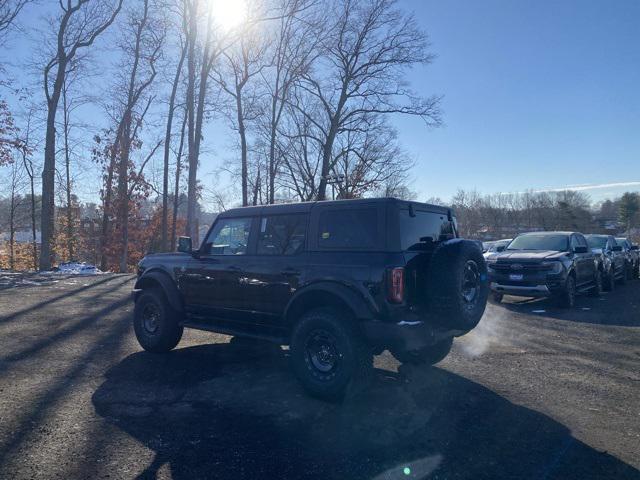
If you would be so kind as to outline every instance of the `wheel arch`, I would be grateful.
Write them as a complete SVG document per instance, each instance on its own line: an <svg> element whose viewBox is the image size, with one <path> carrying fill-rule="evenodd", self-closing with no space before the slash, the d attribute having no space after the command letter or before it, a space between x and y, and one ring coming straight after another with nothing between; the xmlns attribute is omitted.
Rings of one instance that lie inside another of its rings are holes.
<svg viewBox="0 0 640 480"><path fill-rule="evenodd" d="M305 312L316 308L327 307L333 307L347 310L355 320L366 320L374 318L374 313L363 298L356 292L347 286L333 282L327 281L310 285L298 291L290 301L285 310L284 315L285 325L290 328L297 319Z"/></svg>
<svg viewBox="0 0 640 480"><path fill-rule="evenodd" d="M138 278L134 286L134 300L137 300L138 296L143 290L156 287L161 289L164 293L169 303L173 309L180 312L184 310L182 298L174 281L169 274L162 270L158 269L154 269L149 271L145 271L142 276Z"/></svg>

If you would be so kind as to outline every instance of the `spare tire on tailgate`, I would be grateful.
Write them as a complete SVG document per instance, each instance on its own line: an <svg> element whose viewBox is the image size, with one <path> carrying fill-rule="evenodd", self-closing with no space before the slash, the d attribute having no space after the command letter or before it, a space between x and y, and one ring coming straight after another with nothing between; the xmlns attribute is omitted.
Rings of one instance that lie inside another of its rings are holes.
<svg viewBox="0 0 640 480"><path fill-rule="evenodd" d="M459 330L468 331L474 328L480 320L485 310L489 290L486 264L479 246L474 242L462 239L454 239L442 243L436 248L429 263L427 274L426 292L428 308L434 322L444 327Z"/></svg>

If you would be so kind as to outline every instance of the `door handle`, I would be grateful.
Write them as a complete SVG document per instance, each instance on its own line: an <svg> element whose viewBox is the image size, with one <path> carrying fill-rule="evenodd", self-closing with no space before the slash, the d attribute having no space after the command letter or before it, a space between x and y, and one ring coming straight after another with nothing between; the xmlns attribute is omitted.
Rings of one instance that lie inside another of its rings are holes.
<svg viewBox="0 0 640 480"><path fill-rule="evenodd" d="M281 271L282 276L283 275L295 275L300 274L300 271L297 270L293 268L286 268Z"/></svg>

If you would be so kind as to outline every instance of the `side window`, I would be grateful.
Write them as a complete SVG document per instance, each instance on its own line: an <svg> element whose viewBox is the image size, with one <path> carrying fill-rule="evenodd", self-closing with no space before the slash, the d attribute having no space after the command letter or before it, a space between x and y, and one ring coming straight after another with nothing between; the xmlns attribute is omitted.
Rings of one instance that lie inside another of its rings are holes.
<svg viewBox="0 0 640 480"><path fill-rule="evenodd" d="M571 235L570 240L570 247L572 251L579 245L579 242L576 235Z"/></svg>
<svg viewBox="0 0 640 480"><path fill-rule="evenodd" d="M288 215L267 216L261 219L257 250L258 255L293 255L301 252L304 248L306 233L307 214L294 214Z"/></svg>
<svg viewBox="0 0 640 480"><path fill-rule="evenodd" d="M203 246L203 253L217 255L241 255L246 254L252 219L250 218L229 218L219 220L209 234Z"/></svg>
<svg viewBox="0 0 640 480"><path fill-rule="evenodd" d="M588 249L588 245L586 240L582 235L578 235L577 237L578 241L578 244L581 246L587 247Z"/></svg>
<svg viewBox="0 0 640 480"><path fill-rule="evenodd" d="M356 209L334 210L329 210L321 212L319 219L318 232L318 247L333 249L333 248L360 249L373 248L376 244L378 233L378 227L377 210L374 208L354 208Z"/></svg>

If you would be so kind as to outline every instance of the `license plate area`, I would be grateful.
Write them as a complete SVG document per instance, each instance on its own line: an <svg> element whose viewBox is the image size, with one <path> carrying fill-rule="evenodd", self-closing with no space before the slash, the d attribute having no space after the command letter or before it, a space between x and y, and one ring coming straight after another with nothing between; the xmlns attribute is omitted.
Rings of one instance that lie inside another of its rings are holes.
<svg viewBox="0 0 640 480"><path fill-rule="evenodd" d="M513 281L522 281L523 279L523 274L509 274L509 279Z"/></svg>

